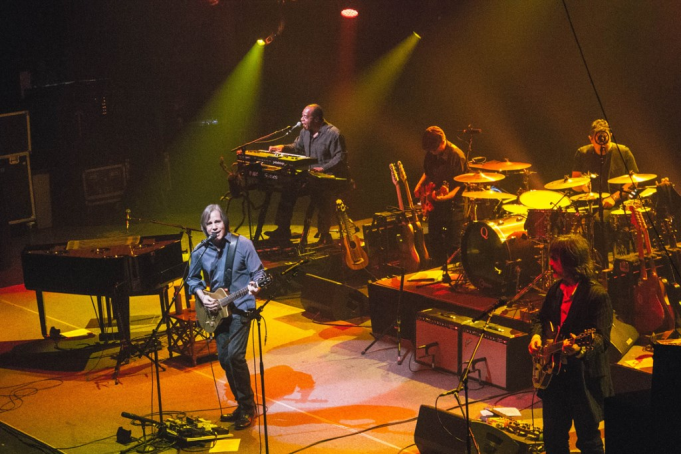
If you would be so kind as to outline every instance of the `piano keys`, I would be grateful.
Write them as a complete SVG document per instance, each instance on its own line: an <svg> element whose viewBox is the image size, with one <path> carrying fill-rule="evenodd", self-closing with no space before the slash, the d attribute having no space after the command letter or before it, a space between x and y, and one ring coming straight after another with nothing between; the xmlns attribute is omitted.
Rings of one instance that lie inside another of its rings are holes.
<svg viewBox="0 0 681 454"><path fill-rule="evenodd" d="M302 155L279 152L271 152L263 150L245 150L245 151L237 153L237 161L241 163L259 163L280 168L289 167L295 168L297 169L310 166L316 163L318 159Z"/></svg>

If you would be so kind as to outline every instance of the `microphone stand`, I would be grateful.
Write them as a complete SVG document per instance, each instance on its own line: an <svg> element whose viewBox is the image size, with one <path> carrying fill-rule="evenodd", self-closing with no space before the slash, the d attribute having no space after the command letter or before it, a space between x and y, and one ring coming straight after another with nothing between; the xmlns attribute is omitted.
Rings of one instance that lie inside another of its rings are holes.
<svg viewBox="0 0 681 454"><path fill-rule="evenodd" d="M459 408L464 408L464 417L466 424L466 439L467 453L471 454L471 441L472 435L469 408L468 378L476 356L487 328L493 315L495 309L508 303L503 299L466 324L472 324L486 316L487 318L479 336L476 344L464 371L461 376L459 383L455 389L441 394L440 398L452 394L455 396ZM464 391L464 406L462 406L459 395L462 390Z"/></svg>
<svg viewBox="0 0 681 454"><path fill-rule="evenodd" d="M291 126L286 126L285 128L278 130L261 137L248 142L238 146L230 150L231 152L235 152L249 145L262 141L266 140L270 138L275 135L280 134L284 132L289 132L294 128Z"/></svg>

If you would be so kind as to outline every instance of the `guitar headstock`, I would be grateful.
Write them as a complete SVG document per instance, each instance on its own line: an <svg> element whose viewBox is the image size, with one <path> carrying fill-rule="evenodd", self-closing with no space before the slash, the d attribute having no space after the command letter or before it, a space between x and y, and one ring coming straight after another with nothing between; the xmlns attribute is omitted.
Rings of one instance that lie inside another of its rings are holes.
<svg viewBox="0 0 681 454"><path fill-rule="evenodd" d="M397 166L399 174L399 178L404 182L408 181L407 180L407 178L406 173L402 164L401 161L397 161Z"/></svg>
<svg viewBox="0 0 681 454"><path fill-rule="evenodd" d="M260 288L264 288L271 284L273 280L272 276L268 273L263 270L256 278L255 281Z"/></svg>
<svg viewBox="0 0 681 454"><path fill-rule="evenodd" d="M391 163L390 162L389 167L391 174L391 178L394 185L397 185L399 182L399 176L397 172L395 164Z"/></svg>
<svg viewBox="0 0 681 454"><path fill-rule="evenodd" d="M585 331L579 335L574 338L574 343L579 346L589 349L593 348L593 344L595 336L596 330L594 327Z"/></svg>

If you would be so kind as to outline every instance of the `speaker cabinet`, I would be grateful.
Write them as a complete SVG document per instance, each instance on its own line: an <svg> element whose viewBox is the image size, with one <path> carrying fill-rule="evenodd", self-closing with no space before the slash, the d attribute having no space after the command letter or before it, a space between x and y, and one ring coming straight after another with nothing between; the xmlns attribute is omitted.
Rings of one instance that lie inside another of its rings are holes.
<svg viewBox="0 0 681 454"><path fill-rule="evenodd" d="M459 374L461 361L460 356L460 332L461 324L471 319L453 313L431 308L419 312L416 316L416 332L415 359L417 363Z"/></svg>
<svg viewBox="0 0 681 454"><path fill-rule="evenodd" d="M9 224L17 224L35 220L35 207L31 173L30 159L28 151L16 154L0 156L0 203L3 203L5 208L5 217L9 220Z"/></svg>
<svg viewBox="0 0 681 454"><path fill-rule="evenodd" d="M651 421L653 429L651 439L655 441L655 452L663 453L678 452L681 444L681 345L678 340L665 340L654 343L653 368L651 391Z"/></svg>
<svg viewBox="0 0 681 454"><path fill-rule="evenodd" d="M529 339L529 334L494 324L489 324L485 332L472 366L470 377L479 377L481 381L511 391L527 388L531 386L532 366L532 360L527 350ZM465 362L469 360L481 334L484 324L481 320L471 325L462 327L461 338L461 351L462 369L465 368Z"/></svg>
<svg viewBox="0 0 681 454"><path fill-rule="evenodd" d="M421 405L414 436L415 443L419 450L420 454L467 454L467 433L465 420L459 415L436 409L430 406ZM524 454L530 452L528 443L524 443L521 439L494 427L478 421L471 421L471 430L480 450L475 449L475 443L471 443L471 453L476 454L484 453L503 454Z"/></svg>
<svg viewBox="0 0 681 454"><path fill-rule="evenodd" d="M345 320L362 316L367 314L368 310L368 298L358 290L338 282L311 274L306 274L301 277L301 302L305 310L312 313L319 313L327 318L335 320Z"/></svg>

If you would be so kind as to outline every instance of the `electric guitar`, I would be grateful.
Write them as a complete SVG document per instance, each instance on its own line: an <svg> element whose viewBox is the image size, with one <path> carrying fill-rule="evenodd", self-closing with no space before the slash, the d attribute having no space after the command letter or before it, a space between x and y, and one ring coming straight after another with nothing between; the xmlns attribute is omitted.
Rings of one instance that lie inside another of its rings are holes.
<svg viewBox="0 0 681 454"><path fill-rule="evenodd" d="M642 214L633 204L629 208L631 215L631 220L637 232L637 247L640 263L640 276L638 284L634 287L634 325L640 333L650 333L662 327L665 330L675 329L675 318L663 284L657 274L655 260L652 254L652 249L645 219ZM646 261L649 261L650 273L646 267ZM646 254L644 255L644 245Z"/></svg>
<svg viewBox="0 0 681 454"><path fill-rule="evenodd" d="M397 239L400 253L400 262L407 273L412 273L419 270L421 259L415 245L415 233L412 224L407 221L406 214L401 217L401 233ZM390 163L389 167L391 174L392 181L395 186L400 210L404 213L404 205L402 197L402 192L400 186L400 179L395 164Z"/></svg>
<svg viewBox="0 0 681 454"><path fill-rule="evenodd" d="M420 188L418 195L420 199L422 211L422 216L425 221L428 217L430 212L434 210L434 206L432 197L436 186L434 182L428 182L425 187ZM446 195L449 191L449 184L445 181L437 192L442 196Z"/></svg>
<svg viewBox="0 0 681 454"><path fill-rule="evenodd" d="M366 252L362 247L359 240L355 237L354 228L348 216L346 207L341 199L337 199L336 204L336 208L339 224L339 229L345 254L344 255L346 265L351 269L356 270L365 268L368 264L369 260Z"/></svg>
<svg viewBox="0 0 681 454"><path fill-rule="evenodd" d="M222 287L213 292L206 292L207 295L218 300L219 307L212 311L205 308L201 302L200 298L196 298L196 317L199 324L203 330L209 333L213 333L217 328L223 319L231 316L231 309L235 300L244 296L250 292L248 286L230 294ZM264 288L272 282L272 277L264 271L255 276L255 281L258 287Z"/></svg>
<svg viewBox="0 0 681 454"><path fill-rule="evenodd" d="M564 342L564 340L548 340L538 352L533 355L533 373L532 378L535 389L547 389L553 376L559 372L561 367L561 354ZM585 331L574 338L568 339L570 345L577 345L589 349L593 347L595 328L592 328Z"/></svg>
<svg viewBox="0 0 681 454"><path fill-rule="evenodd" d="M431 259L425 243L425 238L423 229L413 202L407 178L407 176L401 161L397 161L397 166L399 173L400 179L404 185L408 203L412 216L411 223L414 233L414 242L421 261L423 265L426 265Z"/></svg>

